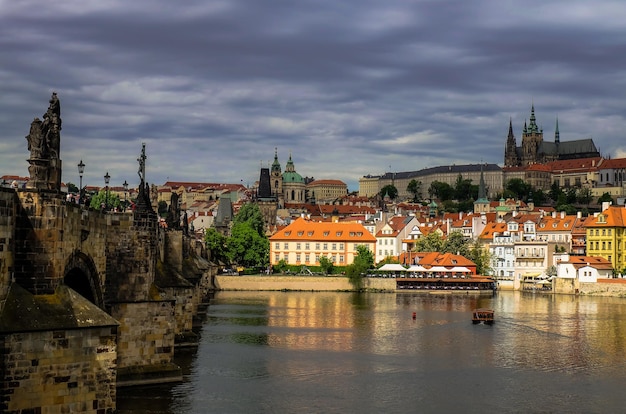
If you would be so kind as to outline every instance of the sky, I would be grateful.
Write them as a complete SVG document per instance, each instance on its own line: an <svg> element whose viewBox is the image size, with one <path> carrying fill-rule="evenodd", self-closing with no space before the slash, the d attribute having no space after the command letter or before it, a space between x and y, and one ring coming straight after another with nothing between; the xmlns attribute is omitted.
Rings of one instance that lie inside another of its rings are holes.
<svg viewBox="0 0 626 414"><path fill-rule="evenodd" d="M553 140L557 117L561 142L592 137L602 156L626 157L626 20L626 3L622 0L519 0L199 0L66 0L62 1L0 0L0 175L28 176L27 134L32 120L45 114L52 91L57 92L61 104L63 181L78 184L78 162L86 164L83 185L103 186L106 171L111 177L111 185L139 184L138 163L142 143L146 144L146 179L151 184L180 181L253 184L259 177L260 168L270 166L276 149L283 171L290 154L297 172L303 176L344 181L351 191L358 190L358 179L365 175L409 171L450 164L494 163L502 166L510 119L519 146L522 129L533 104L538 124L544 131L544 140Z"/></svg>

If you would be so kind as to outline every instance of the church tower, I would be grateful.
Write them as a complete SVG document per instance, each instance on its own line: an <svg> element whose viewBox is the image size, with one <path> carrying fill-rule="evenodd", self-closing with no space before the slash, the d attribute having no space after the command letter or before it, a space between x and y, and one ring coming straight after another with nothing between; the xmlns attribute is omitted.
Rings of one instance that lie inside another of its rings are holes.
<svg viewBox="0 0 626 414"><path fill-rule="evenodd" d="M278 208L283 208L284 204L282 171L277 155L277 148L275 148L275 155L274 160L271 166L270 178L272 195L277 199L278 204Z"/></svg>
<svg viewBox="0 0 626 414"><path fill-rule="evenodd" d="M305 203L305 199L306 187L304 178L296 172L294 164L290 153L289 159L286 165L285 171L282 176L284 199L284 203Z"/></svg>
<svg viewBox="0 0 626 414"><path fill-rule="evenodd" d="M525 124L522 136L522 144L521 165L526 166L544 161L539 159L538 152L539 147L543 140L543 130L538 128L536 121L534 109L534 103L531 108L531 115L528 127Z"/></svg>
<svg viewBox="0 0 626 414"><path fill-rule="evenodd" d="M515 137L513 133L512 123L512 119L510 119L508 135L505 150L505 167L511 167L520 165L520 160L517 153L517 146Z"/></svg>

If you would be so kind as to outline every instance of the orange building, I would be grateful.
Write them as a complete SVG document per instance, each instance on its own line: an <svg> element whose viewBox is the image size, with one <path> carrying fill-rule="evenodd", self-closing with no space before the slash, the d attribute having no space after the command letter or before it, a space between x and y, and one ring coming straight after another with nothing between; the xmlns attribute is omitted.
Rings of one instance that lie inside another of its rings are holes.
<svg viewBox="0 0 626 414"><path fill-rule="evenodd" d="M357 253L357 246L362 245L366 246L370 251L374 252L376 244L376 239L362 224L355 222L323 222L313 221L303 218L299 218L286 227L270 237L270 263L275 266L280 260L284 260L290 265L319 265L319 258L323 256L329 258L335 265L342 266L352 264Z"/></svg>

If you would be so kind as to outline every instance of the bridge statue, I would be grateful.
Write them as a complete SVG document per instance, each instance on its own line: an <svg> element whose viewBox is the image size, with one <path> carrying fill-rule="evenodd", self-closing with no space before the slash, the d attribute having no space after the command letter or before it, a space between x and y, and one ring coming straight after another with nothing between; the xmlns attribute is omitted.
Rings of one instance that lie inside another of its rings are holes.
<svg viewBox="0 0 626 414"><path fill-rule="evenodd" d="M27 188L34 188L44 190L53 190L60 191L61 177L60 142L60 133L62 121L60 114L60 102L56 93L54 91L49 101L49 108L43 116L43 121L36 117L31 124L29 133L26 137L30 154L28 161L30 165L29 168L30 178L27 184Z"/></svg>

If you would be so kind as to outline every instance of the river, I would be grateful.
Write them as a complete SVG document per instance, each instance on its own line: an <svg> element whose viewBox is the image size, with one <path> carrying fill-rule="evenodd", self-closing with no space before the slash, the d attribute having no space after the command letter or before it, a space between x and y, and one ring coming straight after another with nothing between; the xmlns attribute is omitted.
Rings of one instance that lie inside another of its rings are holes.
<svg viewBox="0 0 626 414"><path fill-rule="evenodd" d="M441 413L445 412L482 413L572 412L589 413L624 412L626 398L626 299L537 294L520 292L500 292L492 297L379 293L363 294L330 292L218 292L212 300L197 349L180 353L175 361L183 367L184 379L182 383L161 386L118 389L118 413L123 414L277 413ZM495 309L496 322L493 326L471 324L471 310L478 306Z"/></svg>

